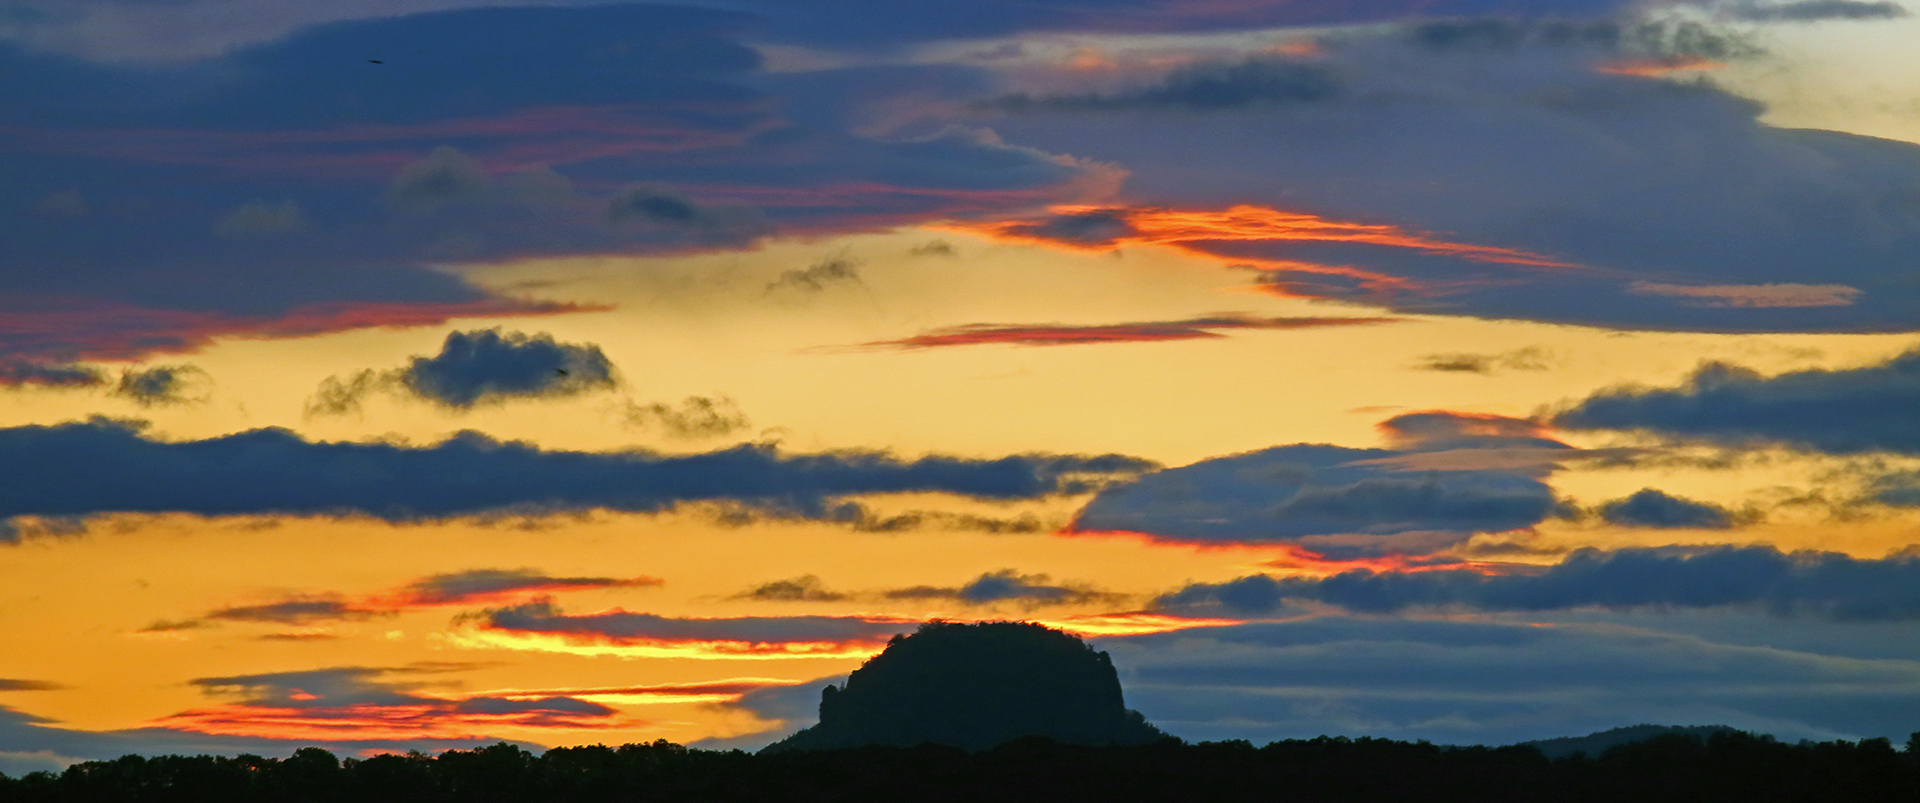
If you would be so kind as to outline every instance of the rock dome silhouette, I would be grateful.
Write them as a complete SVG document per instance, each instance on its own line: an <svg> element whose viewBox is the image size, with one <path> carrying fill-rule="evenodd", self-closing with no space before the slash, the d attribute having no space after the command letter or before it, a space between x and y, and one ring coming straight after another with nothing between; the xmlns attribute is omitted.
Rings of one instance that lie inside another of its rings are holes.
<svg viewBox="0 0 1920 803"><path fill-rule="evenodd" d="M1021 737L1044 736L1068 743L1089 745L1140 744L1166 737L1137 712L1125 708L1117 674L1107 653L1095 650L1073 635L1037 624L1005 621L978 623L929 622L910 635L893 637L886 649L853 672L843 688L829 685L823 689L819 723L766 748L763 752L828 749L864 745L912 746L930 742L979 751Z"/></svg>

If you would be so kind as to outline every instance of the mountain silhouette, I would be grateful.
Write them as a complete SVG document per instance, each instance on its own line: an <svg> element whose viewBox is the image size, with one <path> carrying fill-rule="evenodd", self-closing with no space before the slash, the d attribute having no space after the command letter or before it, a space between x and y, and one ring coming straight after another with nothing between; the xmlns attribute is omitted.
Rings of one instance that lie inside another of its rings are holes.
<svg viewBox="0 0 1920 803"><path fill-rule="evenodd" d="M1650 724L1642 724L1603 731L1577 737L1565 737L1524 742L1520 745L1538 748L1548 759L1560 759L1576 754L1585 754L1590 758L1596 758L1612 747L1643 742L1664 736L1681 735L1703 741L1716 733L1738 733L1736 729L1723 725L1699 726L1666 726Z"/></svg>
<svg viewBox="0 0 1920 803"><path fill-rule="evenodd" d="M764 752L829 749L862 745L912 746L930 742L979 751L1021 737L1044 736L1069 744L1096 745L1142 744L1166 737L1138 713L1125 708L1117 674L1107 653L1096 651L1073 635L1037 624L1003 621L979 623L928 622L911 635L893 637L886 649L853 672L842 688L829 685L823 689L819 723L765 748Z"/></svg>

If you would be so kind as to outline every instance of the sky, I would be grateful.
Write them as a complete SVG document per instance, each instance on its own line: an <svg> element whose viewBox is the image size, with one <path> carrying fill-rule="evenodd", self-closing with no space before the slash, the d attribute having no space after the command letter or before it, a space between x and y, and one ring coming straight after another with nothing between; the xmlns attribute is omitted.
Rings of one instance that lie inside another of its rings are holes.
<svg viewBox="0 0 1920 803"><path fill-rule="evenodd" d="M285 753L313 743L350 756L511 742L534 747L661 740L753 750L813 722L820 689L922 622L1022 619L1066 629L1112 654L1131 708L1186 740L1363 736L1496 745L1637 724L1728 725L1789 739L1896 738L1920 728L1920 48L1920 20L1900 3L1863 0L1226 0L507 2L484 0L0 0L0 538L0 773L135 753Z"/></svg>

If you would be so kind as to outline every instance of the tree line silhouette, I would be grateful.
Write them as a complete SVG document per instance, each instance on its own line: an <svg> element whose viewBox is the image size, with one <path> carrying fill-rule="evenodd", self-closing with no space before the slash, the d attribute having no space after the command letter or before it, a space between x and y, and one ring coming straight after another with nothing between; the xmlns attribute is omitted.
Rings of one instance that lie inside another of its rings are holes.
<svg viewBox="0 0 1920 803"><path fill-rule="evenodd" d="M941 745L860 747L763 753L690 749L670 742L555 748L537 755L506 742L471 750L340 759L320 748L303 748L289 757L135 756L73 764L61 773L35 772L16 779L0 774L0 803L613 803L627 801L1222 801L1494 803L1549 800L1582 803L1821 801L1920 801L1920 733L1900 752L1886 739L1789 744L1737 731L1707 735L1673 734L1608 749L1599 755L1549 759L1535 747L1451 747L1369 738L1322 737L1256 746L1244 741L1188 743L1170 737L1140 746L1080 746L1035 736L976 752Z"/></svg>

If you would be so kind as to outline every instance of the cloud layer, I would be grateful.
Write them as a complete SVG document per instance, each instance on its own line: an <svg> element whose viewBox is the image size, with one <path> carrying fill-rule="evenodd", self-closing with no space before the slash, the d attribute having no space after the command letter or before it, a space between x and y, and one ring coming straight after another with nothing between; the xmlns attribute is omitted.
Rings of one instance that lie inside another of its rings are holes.
<svg viewBox="0 0 1920 803"><path fill-rule="evenodd" d="M1885 362L1858 368L1802 370L1766 377L1752 370L1721 362L1704 363L1680 386L1671 388L1623 387L1600 391L1551 416L1553 425L1570 429L1635 431L1676 439L1736 447L1779 446L1831 454L1881 452L1920 454L1920 393L1920 351L1909 351Z"/></svg>
<svg viewBox="0 0 1920 803"><path fill-rule="evenodd" d="M1281 611L1289 600L1329 604L1357 612L1384 613L1420 608L1484 611L1542 611L1590 608L1621 610L1652 608L1744 608L1784 616L1807 616L1843 620L1920 620L1920 558L1910 554L1863 560L1838 553L1804 552L1784 553L1772 547L1721 547L1703 549L1635 548L1610 551L1582 549L1555 565L1536 570L1515 569L1495 575L1465 569L1406 572L1351 571L1320 578L1278 578L1258 574L1219 584L1194 584L1158 600L1161 607L1177 611L1216 609L1239 615L1266 615Z"/></svg>
<svg viewBox="0 0 1920 803"><path fill-rule="evenodd" d="M275 428L198 441L166 442L148 439L130 425L100 419L87 423L0 429L0 465L11 466L0 480L0 515L57 517L116 512L141 513L359 515L402 521L506 511L607 510L656 513L690 501L739 502L794 515L825 516L832 498L846 495L917 491L1000 499L1029 498L1085 490L1089 481L1144 471L1151 464L1123 456L1028 455L986 460L934 456L908 460L872 451L787 456L771 446L749 445L687 456L549 451L523 443L499 442L470 431L433 446L411 447L380 443L318 443Z"/></svg>

